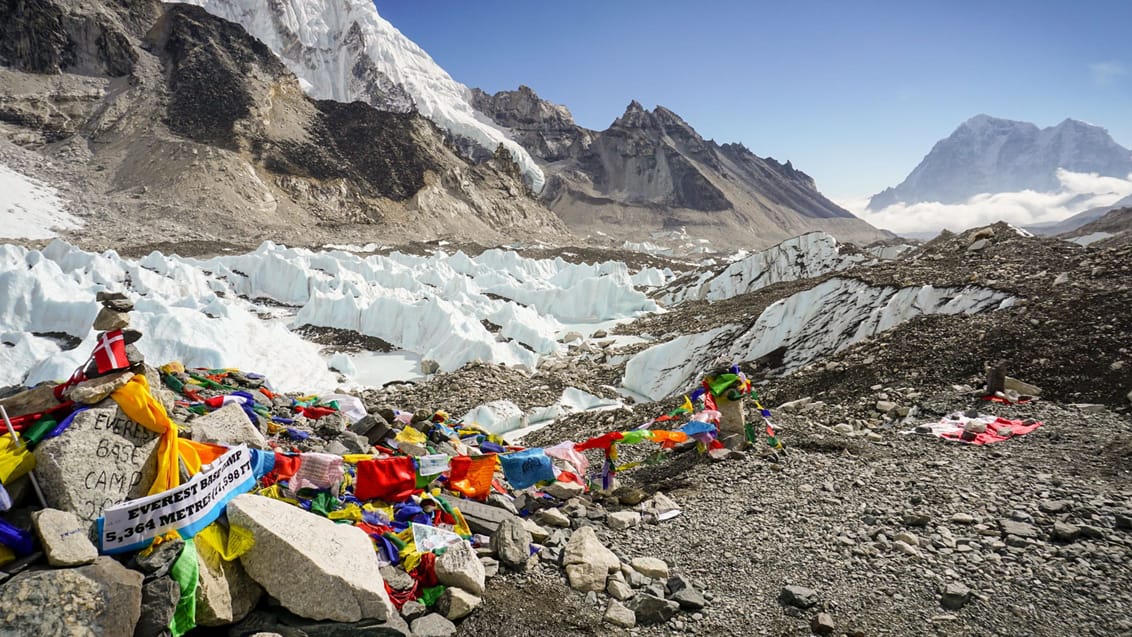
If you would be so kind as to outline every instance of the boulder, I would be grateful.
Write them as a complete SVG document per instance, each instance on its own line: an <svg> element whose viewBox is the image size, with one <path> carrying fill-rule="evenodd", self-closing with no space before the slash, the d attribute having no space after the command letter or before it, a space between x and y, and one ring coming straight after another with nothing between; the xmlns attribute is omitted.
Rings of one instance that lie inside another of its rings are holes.
<svg viewBox="0 0 1132 637"><path fill-rule="evenodd" d="M814 634L821 635L828 635L833 633L836 629L836 625L832 617L827 613L822 612L815 615L811 620L811 630Z"/></svg>
<svg viewBox="0 0 1132 637"><path fill-rule="evenodd" d="M619 570L621 562L614 553L600 543L592 527L587 526L579 529L573 533L564 550L563 561L571 587L582 592L601 591L605 589L607 576Z"/></svg>
<svg viewBox="0 0 1132 637"><path fill-rule="evenodd" d="M88 635L98 637L118 637L132 635L140 617L143 574L126 568L110 557L100 557L92 564L76 568L22 572L0 587L0 598L3 602L3 611L0 615L0 635L7 637L39 637L43 635Z"/></svg>
<svg viewBox="0 0 1132 637"><path fill-rule="evenodd" d="M102 406L77 413L69 428L58 437L43 441L35 448L36 474L49 507L75 513L81 521L91 522L99 517L107 506L146 495L156 475L156 453L159 441L158 435L126 417L113 402L107 401Z"/></svg>
<svg viewBox="0 0 1132 637"><path fill-rule="evenodd" d="M941 598L940 603L943 608L950 610L957 610L963 607L969 600L971 596L971 590L963 584L953 582L945 585L941 592Z"/></svg>
<svg viewBox="0 0 1132 637"><path fill-rule="evenodd" d="M677 602L682 609L692 611L696 611L705 607L707 603L703 594L693 588L685 588L672 595L671 599Z"/></svg>
<svg viewBox="0 0 1132 637"><path fill-rule="evenodd" d="M469 543L465 541L451 546L435 562L435 572L439 583L448 586L454 586L479 596L483 596L485 583L485 570L476 553Z"/></svg>
<svg viewBox="0 0 1132 637"><path fill-rule="evenodd" d="M414 637L454 637L457 633L457 628L452 622L443 616L435 613L431 613L412 621L411 630Z"/></svg>
<svg viewBox="0 0 1132 637"><path fill-rule="evenodd" d="M629 602L628 606L634 613L636 622L643 625L663 623L672 618L680 607L677 602L666 600L661 597L648 594L639 594Z"/></svg>
<svg viewBox="0 0 1132 637"><path fill-rule="evenodd" d="M284 607L300 616L342 622L357 622L363 619L385 620L396 615L387 594L371 539L357 527L338 524L280 501L252 494L241 494L226 505L230 523L249 529L253 533L256 544L239 558L247 573Z"/></svg>
<svg viewBox="0 0 1132 637"><path fill-rule="evenodd" d="M196 593L196 623L203 626L218 626L236 622L244 618L259 602L263 590L247 573L238 560L224 561L219 553L204 541L195 544L199 570L199 578Z"/></svg>
<svg viewBox="0 0 1132 637"><path fill-rule="evenodd" d="M818 594L815 590L800 586L788 585L781 590L778 600L781 605L804 609L809 608L817 604L819 600Z"/></svg>
<svg viewBox="0 0 1132 637"><path fill-rule="evenodd" d="M608 514L606 520L608 526L614 530L623 530L640 525L641 520L641 516L639 512L633 511L621 511Z"/></svg>
<svg viewBox="0 0 1132 637"><path fill-rule="evenodd" d="M166 635L181 595L181 589L179 584L166 575L144 583L142 589L141 608L139 620L135 626L134 637L159 637Z"/></svg>
<svg viewBox="0 0 1132 637"><path fill-rule="evenodd" d="M514 570L524 571L527 567L532 539L531 534L515 516L509 516L500 523L498 528L491 537L490 544L491 549L501 564Z"/></svg>
<svg viewBox="0 0 1132 637"><path fill-rule="evenodd" d="M636 626L636 617L634 612L616 600L611 600L603 617L603 621L612 625L623 628L632 628Z"/></svg>
<svg viewBox="0 0 1132 637"><path fill-rule="evenodd" d="M482 598L460 588L448 587L437 600L436 605L437 610L450 620L458 620L470 614L482 604Z"/></svg>
<svg viewBox="0 0 1132 637"><path fill-rule="evenodd" d="M347 623L313 620L298 616L283 609L275 608L253 611L243 620L229 627L227 631L216 634L239 635L253 635L297 637L411 637L410 627L400 615L394 614L387 620L364 619L357 622Z"/></svg>
<svg viewBox="0 0 1132 637"><path fill-rule="evenodd" d="M545 526L561 528L570 528L570 520L559 508L549 508L538 511L532 518L535 523Z"/></svg>
<svg viewBox="0 0 1132 637"><path fill-rule="evenodd" d="M582 495L585 491L585 487L575 482L564 482L558 481L546 486L543 490L550 495L564 501Z"/></svg>
<svg viewBox="0 0 1132 637"><path fill-rule="evenodd" d="M267 449L268 445L264 436L251 421L239 404L230 403L210 413L194 419L189 423L192 429L191 439L195 441L225 445L245 444L256 449Z"/></svg>
<svg viewBox="0 0 1132 637"><path fill-rule="evenodd" d="M1001 519L999 523L1003 535L1011 535L1022 538L1033 539L1037 539L1041 537L1041 533L1038 528L1026 523L1007 519Z"/></svg>
<svg viewBox="0 0 1132 637"><path fill-rule="evenodd" d="M44 509L32 513L34 528L51 566L60 567L80 566L94 562L98 556L98 551L87 535L88 525L80 522L74 513L55 509Z"/></svg>
<svg viewBox="0 0 1132 637"><path fill-rule="evenodd" d="M662 560L657 558L647 557L638 557L631 560L631 566L643 575L649 578L665 581L669 578L669 566Z"/></svg>
<svg viewBox="0 0 1132 637"><path fill-rule="evenodd" d="M612 576L608 578L606 586L606 593L615 600L624 601L630 598L634 595L634 591L630 585L622 579L616 579Z"/></svg>

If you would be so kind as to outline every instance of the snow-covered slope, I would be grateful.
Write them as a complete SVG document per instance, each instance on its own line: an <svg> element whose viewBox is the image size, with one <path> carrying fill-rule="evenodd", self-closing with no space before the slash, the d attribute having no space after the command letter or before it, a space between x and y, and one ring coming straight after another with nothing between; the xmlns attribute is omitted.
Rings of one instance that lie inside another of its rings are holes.
<svg viewBox="0 0 1132 637"><path fill-rule="evenodd" d="M240 24L252 35L264 42L302 82L305 89L312 97L342 102L363 101L383 110L407 111L415 107L420 113L451 133L468 138L491 153L502 143L510 152L534 190L540 192L545 182L543 174L526 150L506 136L503 131L479 117L472 106L470 89L452 79L428 54L380 16L371 0L275 0L271 3L252 0L183 0L189 4L198 5L214 15Z"/></svg>
<svg viewBox="0 0 1132 637"><path fill-rule="evenodd" d="M82 226L81 220L68 213L59 199L56 190L51 187L0 164L0 238L46 239L56 236L54 229L74 229Z"/></svg>
<svg viewBox="0 0 1132 637"><path fill-rule="evenodd" d="M729 325L706 332L682 336L641 352L628 361L623 382L625 388L656 400L687 389L704 369L716 366L719 361L753 361L784 347L783 368L788 372L897 325L918 315L972 313L1009 307L1014 301L1008 294L987 288L877 287L853 279L833 278L818 285L780 300L766 308L749 330L737 325Z"/></svg>
<svg viewBox="0 0 1132 637"><path fill-rule="evenodd" d="M1058 170L1126 179L1132 171L1132 151L1117 144L1105 129L1069 118L1055 126L1041 129L1031 123L978 115L961 124L950 136L936 143L929 153L901 184L877 194L871 200L867 208L876 211L897 203L940 202L946 204L961 203L980 193L1051 192L1064 188Z"/></svg>
<svg viewBox="0 0 1132 637"><path fill-rule="evenodd" d="M674 281L662 297L663 305L673 305L692 300L720 300L751 292L776 283L814 277L830 272L843 270L870 260L861 254L847 253L833 236L823 232L813 232L789 239L763 251L755 253L733 262L721 271L706 271L687 279Z"/></svg>
<svg viewBox="0 0 1132 637"><path fill-rule="evenodd" d="M136 302L131 324L144 334L137 346L150 362L160 364L177 359L190 366L233 367L265 374L278 388L312 390L332 388L337 382L316 346L301 339L290 329L308 325L345 329L381 339L418 356L435 360L447 371L477 360L535 367L541 357L566 352L557 339L567 323L592 323L627 318L658 307L634 287L624 263L571 264L561 260L533 260L505 250L491 250L473 258L460 252L422 257L401 254L362 256L340 251L317 252L264 243L253 253L200 260L153 253L135 262L111 252L93 255L57 240L41 252L10 245L0 246L0 289L6 291L0 314L0 386L66 378L86 357L94 344L91 326L98 309L94 294L100 290L123 291ZM78 347L64 352L49 332L83 340Z"/></svg>

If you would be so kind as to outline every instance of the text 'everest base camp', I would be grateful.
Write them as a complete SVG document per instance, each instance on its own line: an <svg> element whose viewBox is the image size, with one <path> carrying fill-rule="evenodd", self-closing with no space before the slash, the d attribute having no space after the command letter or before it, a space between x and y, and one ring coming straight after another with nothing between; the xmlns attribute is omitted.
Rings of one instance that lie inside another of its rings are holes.
<svg viewBox="0 0 1132 637"><path fill-rule="evenodd" d="M460 84L364 0L194 0L184 3L49 0L0 4L0 488L0 635L188 636L811 635L1132 635L1132 187L1132 155L1100 128L1070 119L1050 129L977 115L936 146L905 182L874 197L870 206L974 205L979 198L1041 192L1073 209L1055 223L995 222L910 240L877 228L820 193L810 175L739 145L706 139L672 110L632 103L606 130L591 130L526 86L492 94ZM1112 192L1066 195L1087 173Z"/></svg>

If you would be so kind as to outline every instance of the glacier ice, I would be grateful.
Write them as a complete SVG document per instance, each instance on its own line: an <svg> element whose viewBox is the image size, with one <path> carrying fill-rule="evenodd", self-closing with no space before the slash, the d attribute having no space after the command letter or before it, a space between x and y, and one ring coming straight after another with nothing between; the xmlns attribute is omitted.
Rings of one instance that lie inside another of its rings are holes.
<svg viewBox="0 0 1132 637"><path fill-rule="evenodd" d="M901 288L873 286L854 279L833 278L773 303L765 309L750 327L726 326L706 332L682 336L642 351L628 361L622 384L627 389L655 400L683 391L688 391L704 369L737 361L752 361L785 347L784 368L788 372L898 325L919 315L973 313L1010 307L1015 300L1007 293L982 287L946 288L915 286Z"/></svg>
<svg viewBox="0 0 1132 637"><path fill-rule="evenodd" d="M290 330L306 325L344 329L379 338L419 358L435 359L446 372L475 360L536 368L541 357L565 354L566 346L556 340L565 320L598 323L621 320L658 309L656 303L635 288L624 263L573 264L560 259L529 259L511 251L491 250L475 257L438 251L430 255L358 255L339 250L311 251L266 242L250 253L198 259L152 253L139 260L124 259L112 251L96 255L56 240L41 251L0 244L0 285L8 293L0 309L1 363L5 363L4 385L63 379L85 360L95 341L91 325L99 309L94 297L99 290L123 291L136 303L130 322L144 334L137 346L149 361L159 364L177 359L192 367L235 367L264 374L281 390L324 390L336 386L337 378L316 347ZM371 361L336 355L329 365L348 375L372 376ZM83 343L64 352L46 333L66 334Z"/></svg>

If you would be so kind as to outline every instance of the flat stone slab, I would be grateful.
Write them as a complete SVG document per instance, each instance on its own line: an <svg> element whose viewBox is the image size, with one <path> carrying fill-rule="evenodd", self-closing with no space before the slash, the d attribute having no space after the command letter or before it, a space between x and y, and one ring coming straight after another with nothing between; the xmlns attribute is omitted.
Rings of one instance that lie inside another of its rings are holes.
<svg viewBox="0 0 1132 637"><path fill-rule="evenodd" d="M117 503L146 495L156 475L156 454L160 436L128 418L112 401L104 401L100 405L77 414L69 428L57 437L44 441L35 448L37 477L49 507L74 512L80 520L90 522L100 517L105 508Z"/></svg>
<svg viewBox="0 0 1132 637"><path fill-rule="evenodd" d="M189 424L192 429L191 439L195 441L233 446L240 444L245 444L252 448L267 449L268 445L265 438L258 428L252 424L242 408L236 404L228 404L217 410L194 419Z"/></svg>
<svg viewBox="0 0 1132 637"><path fill-rule="evenodd" d="M79 566L92 563L99 557L97 549L88 537L88 525L80 521L74 513L55 509L45 509L31 513L36 533L43 547L50 565L57 567Z"/></svg>

